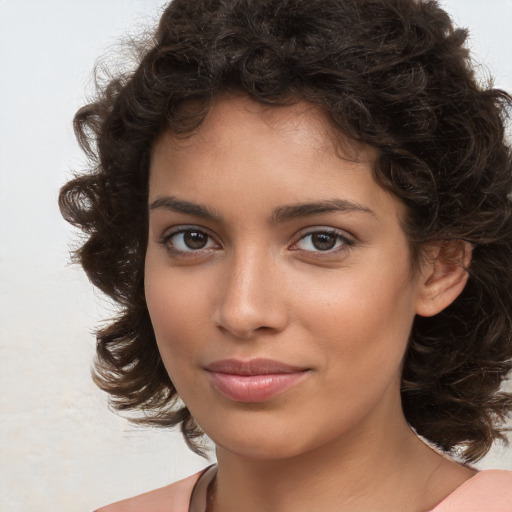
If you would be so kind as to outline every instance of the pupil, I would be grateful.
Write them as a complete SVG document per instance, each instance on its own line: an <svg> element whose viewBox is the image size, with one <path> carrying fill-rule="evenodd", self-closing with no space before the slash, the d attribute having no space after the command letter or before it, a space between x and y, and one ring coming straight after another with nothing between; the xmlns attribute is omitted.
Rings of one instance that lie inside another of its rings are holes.
<svg viewBox="0 0 512 512"><path fill-rule="evenodd" d="M207 243L208 237L204 233L192 231L188 231L184 233L184 241L188 248L193 249L200 249L204 247Z"/></svg>
<svg viewBox="0 0 512 512"><path fill-rule="evenodd" d="M315 248L323 251L332 249L335 245L336 241L336 237L330 234L326 233L317 233L312 235L312 242Z"/></svg>

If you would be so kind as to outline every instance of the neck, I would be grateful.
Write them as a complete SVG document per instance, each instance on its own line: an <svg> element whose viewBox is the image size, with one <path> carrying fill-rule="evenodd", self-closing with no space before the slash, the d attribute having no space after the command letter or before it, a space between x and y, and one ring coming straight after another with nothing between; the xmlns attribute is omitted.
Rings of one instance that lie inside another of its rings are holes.
<svg viewBox="0 0 512 512"><path fill-rule="evenodd" d="M419 440L400 413L394 421L378 422L386 428L373 429L370 421L322 446L286 459L251 459L217 447L218 472L214 498L208 512L237 512L242 509L246 512L309 512L316 509L325 512L344 510L352 512L366 511L425 511L433 507L466 479L472 476L472 472L453 474L454 467L461 468L442 457ZM437 477L442 474L449 477L443 482Z"/></svg>

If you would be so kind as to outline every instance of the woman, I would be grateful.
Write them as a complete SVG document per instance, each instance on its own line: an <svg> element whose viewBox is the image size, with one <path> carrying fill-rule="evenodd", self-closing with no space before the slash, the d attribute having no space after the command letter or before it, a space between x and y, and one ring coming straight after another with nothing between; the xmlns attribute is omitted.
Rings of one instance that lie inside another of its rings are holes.
<svg viewBox="0 0 512 512"><path fill-rule="evenodd" d="M121 305L120 316L98 334L95 380L119 410L142 410L141 423L165 426L179 425L190 447L200 453L203 431L215 442L218 464L179 483L100 509L106 511L382 511L511 510L512 475L505 471L476 471L469 464L485 455L494 440L504 438L501 426L512 408L511 397L499 390L511 367L511 314L512 180L510 150L504 140L503 119L511 97L476 82L464 44L465 32L455 28L435 2L410 0L176 0L167 7L152 41L140 49L141 61L133 73L111 79L95 101L78 111L74 124L80 141L94 167L65 186L60 195L64 217L90 236L77 254L92 282Z"/></svg>

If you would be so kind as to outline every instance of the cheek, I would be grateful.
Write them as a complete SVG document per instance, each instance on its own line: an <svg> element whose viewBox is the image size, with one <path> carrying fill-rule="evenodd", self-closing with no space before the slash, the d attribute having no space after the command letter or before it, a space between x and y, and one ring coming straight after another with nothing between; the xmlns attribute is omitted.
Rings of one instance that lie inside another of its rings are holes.
<svg viewBox="0 0 512 512"><path fill-rule="evenodd" d="M195 403L201 399L201 393L195 383L194 373L197 367L197 354L200 350L200 341L206 336L200 331L205 322L199 301L204 294L181 292L179 280L163 276L153 280L150 274L146 280L146 300L156 338L158 349L166 370L180 398L186 403Z"/></svg>
<svg viewBox="0 0 512 512"><path fill-rule="evenodd" d="M346 373L355 382L368 377L368 373L378 373L383 375L390 372L395 372L400 365L406 347L415 313L413 308L414 284L405 271L401 272L394 269L394 265L366 265L364 272L348 271L324 282L322 286L310 287L308 293L304 298L299 315L307 331L316 333L317 340L323 351L329 358L327 365L343 364ZM398 259L396 268L408 269L407 265L402 265Z"/></svg>
<svg viewBox="0 0 512 512"><path fill-rule="evenodd" d="M158 271L152 266L150 256L146 264L145 286L146 300L154 330L158 347L165 365L172 379L174 374L182 371L194 361L195 346L205 337L202 333L206 321L207 309L205 302L208 292L204 280L195 286L190 286L190 278L182 273L160 267Z"/></svg>
<svg viewBox="0 0 512 512"><path fill-rule="evenodd" d="M323 293L313 292L314 299L304 302L301 315L304 320L304 329L314 334L315 352L321 355L324 364L323 371L319 373L319 387L325 396L325 400L318 403L318 414L326 414L325 425L326 435L334 434L340 428L350 428L381 403L389 405L389 400L398 398L402 362L414 316L410 303L413 288L397 276L393 279L379 277L378 273L367 273L363 276L343 279L343 286L339 283L329 288L325 287ZM325 408L326 399L329 407Z"/></svg>

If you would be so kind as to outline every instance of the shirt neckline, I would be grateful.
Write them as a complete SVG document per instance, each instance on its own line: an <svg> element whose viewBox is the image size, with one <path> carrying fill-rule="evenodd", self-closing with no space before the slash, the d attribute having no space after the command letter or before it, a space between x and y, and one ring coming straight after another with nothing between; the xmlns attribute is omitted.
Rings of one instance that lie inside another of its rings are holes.
<svg viewBox="0 0 512 512"><path fill-rule="evenodd" d="M192 490L189 505L189 512L206 512L207 507L208 493L209 488L214 480L217 473L217 464L212 464L204 469L199 476ZM449 501L454 498L468 486L474 484L475 481L484 474L494 470L483 470L476 472L473 476L466 480L449 494L433 508L428 512L442 512L442 507L446 506Z"/></svg>
<svg viewBox="0 0 512 512"><path fill-rule="evenodd" d="M208 492L209 486L214 480L217 473L217 464L212 464L202 471L193 487L190 498L188 512L205 512L207 508Z"/></svg>

